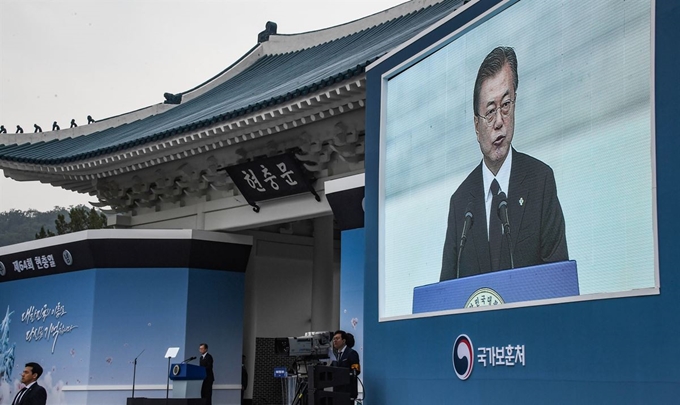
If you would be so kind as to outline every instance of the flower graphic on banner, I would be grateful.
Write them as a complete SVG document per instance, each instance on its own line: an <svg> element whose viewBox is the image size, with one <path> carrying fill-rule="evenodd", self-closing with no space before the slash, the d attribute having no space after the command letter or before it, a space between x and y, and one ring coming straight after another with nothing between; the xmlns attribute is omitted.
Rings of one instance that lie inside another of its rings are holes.
<svg viewBox="0 0 680 405"><path fill-rule="evenodd" d="M12 372L14 371L16 343L10 343L10 316L14 313L8 306L4 317L0 323L0 405L10 405L19 389L23 386L18 379L12 380ZM59 405L66 404L65 398L65 394L62 389L65 384L60 380L54 383L53 378L54 366L51 371L46 372L40 379L40 384L47 390L50 405Z"/></svg>
<svg viewBox="0 0 680 405"><path fill-rule="evenodd" d="M10 315L14 312L12 311L11 313L8 305L5 317L0 324L0 381L8 382L9 384L14 365L15 357L14 353L16 344L14 343L10 343L9 337L10 327L9 328L10 320Z"/></svg>

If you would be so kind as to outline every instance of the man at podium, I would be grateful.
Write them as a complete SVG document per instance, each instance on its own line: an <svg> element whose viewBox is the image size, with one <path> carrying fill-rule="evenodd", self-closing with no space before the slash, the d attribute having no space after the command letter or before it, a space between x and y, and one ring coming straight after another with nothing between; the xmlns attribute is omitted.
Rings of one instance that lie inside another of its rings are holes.
<svg viewBox="0 0 680 405"><path fill-rule="evenodd" d="M208 405L212 405L212 388L214 380L213 365L213 358L208 352L208 344L202 342L199 346L199 351L201 355L199 365L206 368L206 376L203 382L201 389L201 398L207 399L206 404Z"/></svg>
<svg viewBox="0 0 680 405"><path fill-rule="evenodd" d="M546 163L512 149L518 86L517 57L512 47L497 47L486 56L478 72L473 94L474 127L483 157L481 162L460 185L451 197L440 279L441 281L501 270L568 260L564 218L558 197L553 171Z"/></svg>

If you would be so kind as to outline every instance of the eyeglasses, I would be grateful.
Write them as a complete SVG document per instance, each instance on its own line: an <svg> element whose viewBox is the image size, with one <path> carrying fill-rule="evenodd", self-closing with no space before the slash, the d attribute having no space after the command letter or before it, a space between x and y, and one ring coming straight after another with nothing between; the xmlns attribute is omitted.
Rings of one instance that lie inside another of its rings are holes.
<svg viewBox="0 0 680 405"><path fill-rule="evenodd" d="M503 102L500 106L489 111L484 115L476 115L480 118L483 119L488 126L492 126L496 122L497 116L497 112L501 111L500 112L503 117L508 116L510 110L516 99L512 100L508 99Z"/></svg>

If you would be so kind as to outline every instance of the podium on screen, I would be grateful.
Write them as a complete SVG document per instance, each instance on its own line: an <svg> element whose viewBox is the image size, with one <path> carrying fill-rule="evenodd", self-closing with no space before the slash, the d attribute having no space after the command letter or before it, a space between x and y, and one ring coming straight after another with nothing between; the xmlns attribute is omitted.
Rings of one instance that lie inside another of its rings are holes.
<svg viewBox="0 0 680 405"><path fill-rule="evenodd" d="M571 260L488 273L415 287L413 298L413 314L501 304L575 296L579 296L579 288L576 261Z"/></svg>

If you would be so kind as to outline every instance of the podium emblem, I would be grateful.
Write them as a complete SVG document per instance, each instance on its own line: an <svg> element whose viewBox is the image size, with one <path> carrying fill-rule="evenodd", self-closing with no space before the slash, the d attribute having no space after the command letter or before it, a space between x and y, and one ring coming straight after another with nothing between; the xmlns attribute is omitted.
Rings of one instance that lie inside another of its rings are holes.
<svg viewBox="0 0 680 405"><path fill-rule="evenodd" d="M175 364L172 369L172 372L174 376L177 376L180 372L180 365L176 364Z"/></svg>
<svg viewBox="0 0 680 405"><path fill-rule="evenodd" d="M497 305L505 303L503 299L499 293L494 290L490 288L484 287L486 288L481 288L472 293L465 304L465 308L469 308L485 306Z"/></svg>

